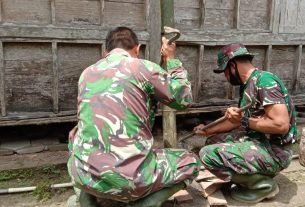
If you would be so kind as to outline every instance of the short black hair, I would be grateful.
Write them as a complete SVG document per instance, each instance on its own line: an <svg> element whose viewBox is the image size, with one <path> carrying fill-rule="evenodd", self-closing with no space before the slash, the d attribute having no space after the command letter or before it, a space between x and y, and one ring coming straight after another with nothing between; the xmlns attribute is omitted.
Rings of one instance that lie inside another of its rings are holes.
<svg viewBox="0 0 305 207"><path fill-rule="evenodd" d="M121 48L127 50L129 50L133 48L138 45L139 45L139 42L137 37L133 30L127 27L118 27L108 32L106 39L106 50L109 52L114 49L117 48Z"/></svg>

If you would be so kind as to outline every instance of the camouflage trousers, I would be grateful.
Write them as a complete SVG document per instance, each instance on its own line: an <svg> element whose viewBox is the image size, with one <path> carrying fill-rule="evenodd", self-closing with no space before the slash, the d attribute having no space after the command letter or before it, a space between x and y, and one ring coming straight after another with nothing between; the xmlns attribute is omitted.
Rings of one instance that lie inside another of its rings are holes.
<svg viewBox="0 0 305 207"><path fill-rule="evenodd" d="M86 191L91 194L101 198L105 198L123 202L128 202L137 200L163 188L170 187L176 184L184 181L187 184L191 182L199 173L200 161L195 154L181 149L153 149L145 157L144 161L137 167L133 167L140 161L136 156L123 166L121 166L112 169L106 172L102 172L98 175L87 170L86 164L78 160L76 156L71 156L68 162L68 171L76 187ZM125 172L134 175L131 177L127 177Z"/></svg>
<svg viewBox="0 0 305 207"><path fill-rule="evenodd" d="M241 131L233 131L230 133L224 133L212 136L207 139L206 146L201 149L199 153L202 162L204 166L217 176L223 179L230 180L230 177L234 174L261 174L273 176L283 169L288 167L292 158L292 152L285 150L281 147L270 143L268 139L264 136L263 137L251 138Z"/></svg>

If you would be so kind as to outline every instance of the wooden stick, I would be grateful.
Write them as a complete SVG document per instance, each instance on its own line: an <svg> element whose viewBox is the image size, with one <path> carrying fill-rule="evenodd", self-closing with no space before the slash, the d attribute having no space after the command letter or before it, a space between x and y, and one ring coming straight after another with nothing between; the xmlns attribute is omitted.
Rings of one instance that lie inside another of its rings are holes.
<svg viewBox="0 0 305 207"><path fill-rule="evenodd" d="M224 121L227 118L224 116L216 120L215 121L208 124L203 127L202 130L203 131L220 123ZM238 109L236 112L239 113L244 111L250 108L253 104L252 101L251 103L243 107ZM190 134L186 135L179 140L179 142L183 142L184 140L188 139L196 134L194 133L196 132L191 132Z"/></svg>

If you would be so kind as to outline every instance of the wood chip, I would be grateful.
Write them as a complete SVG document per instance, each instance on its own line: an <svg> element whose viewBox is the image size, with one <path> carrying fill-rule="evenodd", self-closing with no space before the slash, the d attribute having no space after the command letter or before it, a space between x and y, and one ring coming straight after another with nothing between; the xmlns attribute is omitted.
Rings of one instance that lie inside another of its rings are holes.
<svg viewBox="0 0 305 207"><path fill-rule="evenodd" d="M187 202L191 202L193 201L193 197L185 190L181 190L179 191L169 198L169 200L173 200L174 199L178 204L181 203Z"/></svg>
<svg viewBox="0 0 305 207"><path fill-rule="evenodd" d="M222 187L223 183L224 184L228 182L220 179L215 179L211 181L206 181L200 182L200 184L203 190L202 193L202 195L206 198Z"/></svg>
<svg viewBox="0 0 305 207"><path fill-rule="evenodd" d="M227 202L223 194L220 190L217 190L217 191L210 195L207 199L210 206L211 207L223 207L227 206Z"/></svg>
<svg viewBox="0 0 305 207"><path fill-rule="evenodd" d="M199 181L209 180L208 179L216 178L216 176L207 170L203 170L205 171L199 171L199 175L194 179L198 182Z"/></svg>

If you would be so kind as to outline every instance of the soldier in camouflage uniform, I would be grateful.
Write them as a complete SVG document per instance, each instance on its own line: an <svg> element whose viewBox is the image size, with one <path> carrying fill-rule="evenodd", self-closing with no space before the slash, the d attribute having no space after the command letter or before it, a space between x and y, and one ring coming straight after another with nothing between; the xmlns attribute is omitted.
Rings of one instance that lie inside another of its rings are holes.
<svg viewBox="0 0 305 207"><path fill-rule="evenodd" d="M195 133L208 136L207 142L208 146L203 147L200 152L200 157L204 166L217 176L224 179L230 180L237 185L232 191L232 197L237 200L252 203L258 202L266 198L270 198L276 195L279 191L277 183L271 178L290 164L292 157L292 152L284 149L285 147L296 142L296 134L297 132L295 119L296 115L293 103L282 81L275 75L269 72L259 70L253 66L251 62L254 56L241 44L231 44L222 48L218 54L218 69L214 70L215 74L224 72L226 78L231 84L240 86L240 92L239 107L242 107L252 103L251 108L242 113L235 112L238 108L234 107L228 108L225 115L227 119L219 124L204 131L201 130L204 125L200 125L194 128Z"/></svg>
<svg viewBox="0 0 305 207"><path fill-rule="evenodd" d="M151 131L155 117L155 104L157 100L166 105L179 110L187 108L192 101L191 85L187 78L187 72L178 59L174 59L175 51L175 44L168 45L164 37L161 53L167 64L167 71L156 64L146 60L138 59L140 46L137 37L131 29L124 27L119 27L108 33L106 40L107 56L84 70L79 79L78 110L78 124L70 133L69 149L71 154L68 163L68 169L71 177L76 186L82 189L80 196L80 202L82 206L97 206L95 196L125 202L132 206L160 206L166 199L179 190L185 188L186 184L197 176L200 160L193 154L185 150L177 149L153 149L153 143L154 139Z"/></svg>

